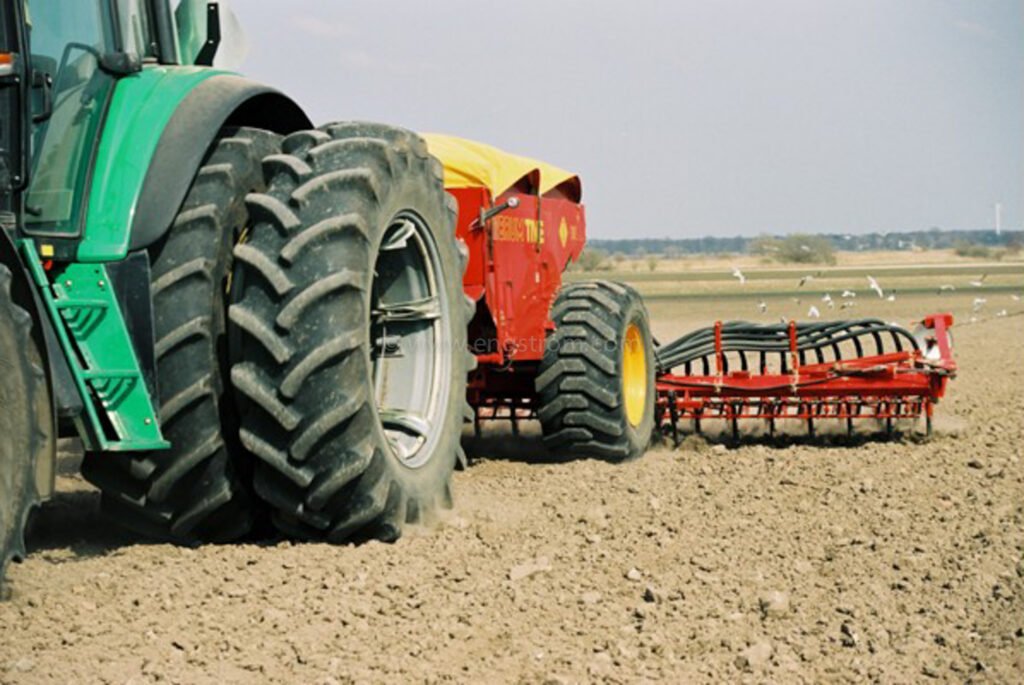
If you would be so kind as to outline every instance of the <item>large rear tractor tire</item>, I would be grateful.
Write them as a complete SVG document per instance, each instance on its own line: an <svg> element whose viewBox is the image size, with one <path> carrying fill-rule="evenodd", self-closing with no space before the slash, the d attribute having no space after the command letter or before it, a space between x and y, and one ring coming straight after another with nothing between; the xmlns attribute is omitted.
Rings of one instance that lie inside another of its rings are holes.
<svg viewBox="0 0 1024 685"><path fill-rule="evenodd" d="M233 541L250 531L254 523L256 499L251 496L251 463L236 441L237 422L230 397L225 396L229 368L226 339L226 297L232 266L232 248L250 222L245 200L248 193L265 190L260 160L279 150L280 137L261 130L242 128L225 130L209 151L168 234L151 250L153 302L161 428L171 446L170 450L120 454L86 454L82 474L102 491L102 509L119 524L153 538L188 543Z"/></svg>
<svg viewBox="0 0 1024 685"><path fill-rule="evenodd" d="M0 600L4 595L3 581L7 565L12 559L20 559L25 555L24 531L28 516L37 499L35 476L35 460L43 456L44 443L52 438L52 428L47 428L50 411L49 391L39 355L35 353L33 340L30 334L32 320L30 315L11 300L12 273L0 263L0 367L3 371L3 381L0 385Z"/></svg>
<svg viewBox="0 0 1024 685"><path fill-rule="evenodd" d="M655 361L647 311L639 295L633 288L616 282L597 280L564 285L551 310L556 329L548 339L535 384L539 398L538 415L542 424L544 441L551 450L578 457L595 457L618 461L637 458L646 451L654 431Z"/></svg>
<svg viewBox="0 0 1024 685"><path fill-rule="evenodd" d="M466 407L465 386L470 357L465 341L470 310L461 287L465 263L454 234L455 204L444 191L441 167L414 133L377 124L341 123L291 135L284 141L283 154L264 160L270 188L248 199L255 222L245 242L236 248L236 287L229 317L238 334L240 355L231 372L241 408L241 441L257 458L254 483L257 494L273 506L275 524L288 535L334 542L398 538L405 524L430 519L437 508L451 506L450 477L461 450L459 440Z"/></svg>

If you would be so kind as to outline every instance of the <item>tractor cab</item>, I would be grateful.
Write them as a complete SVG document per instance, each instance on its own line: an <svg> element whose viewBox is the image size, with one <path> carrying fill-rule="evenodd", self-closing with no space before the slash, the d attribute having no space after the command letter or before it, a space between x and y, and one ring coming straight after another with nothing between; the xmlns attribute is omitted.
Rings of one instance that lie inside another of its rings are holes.
<svg viewBox="0 0 1024 685"><path fill-rule="evenodd" d="M218 37L222 17L230 17L223 8L208 11L206 2L180 1L174 13L167 0L94 0L70 3L62 0L25 0L24 19L31 54L26 75L30 88L31 147L29 183L25 197L24 230L29 235L73 239L84 234L92 165L102 140L101 131L119 79L129 77L147 68L181 64L183 55L188 56L188 63L211 63L217 42L206 40L211 22L215 26L214 37Z"/></svg>

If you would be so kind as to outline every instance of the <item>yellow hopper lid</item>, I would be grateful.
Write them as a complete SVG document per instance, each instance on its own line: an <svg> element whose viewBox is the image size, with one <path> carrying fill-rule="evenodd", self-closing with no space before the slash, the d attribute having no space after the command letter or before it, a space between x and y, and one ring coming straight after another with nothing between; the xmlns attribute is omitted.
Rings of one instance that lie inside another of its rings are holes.
<svg viewBox="0 0 1024 685"><path fill-rule="evenodd" d="M495 198L511 188L528 175L542 194L565 184L564 191L577 202L581 199L581 182L577 175L546 163L512 154L486 144L446 135L420 134L427 143L430 153L439 159L444 167L446 188L486 187Z"/></svg>

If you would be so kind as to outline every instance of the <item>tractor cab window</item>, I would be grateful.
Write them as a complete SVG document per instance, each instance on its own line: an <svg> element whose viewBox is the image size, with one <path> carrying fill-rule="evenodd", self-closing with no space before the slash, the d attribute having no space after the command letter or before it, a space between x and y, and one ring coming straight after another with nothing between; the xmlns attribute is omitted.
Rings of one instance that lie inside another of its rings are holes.
<svg viewBox="0 0 1024 685"><path fill-rule="evenodd" d="M134 52L144 59L157 59L159 52L155 34L153 21L148 0L117 0L118 19L124 52Z"/></svg>
<svg viewBox="0 0 1024 685"><path fill-rule="evenodd" d="M78 234L83 218L92 153L99 137L101 120L115 80L99 67L100 55L114 50L114 34L109 2L105 0L28 0L26 4L30 26L31 65L35 74L33 81L34 102L33 107L32 171L25 201L25 230L38 234L74 236Z"/></svg>

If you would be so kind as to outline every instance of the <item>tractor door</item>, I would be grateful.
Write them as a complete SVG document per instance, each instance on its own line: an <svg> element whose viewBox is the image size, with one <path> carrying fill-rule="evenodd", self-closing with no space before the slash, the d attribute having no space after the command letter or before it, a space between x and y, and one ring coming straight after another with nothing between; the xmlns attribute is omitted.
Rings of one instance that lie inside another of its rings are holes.
<svg viewBox="0 0 1024 685"><path fill-rule="evenodd" d="M12 229L17 223L20 190L24 187L27 168L26 57L20 0L0 0L0 225L5 229Z"/></svg>
<svg viewBox="0 0 1024 685"><path fill-rule="evenodd" d="M31 53L32 119L33 123L31 177L24 204L24 229L27 234L69 238L80 236L84 221L92 163L99 143L102 123L116 78L100 66L104 56L114 52L119 42L112 3L107 0L24 0Z"/></svg>

